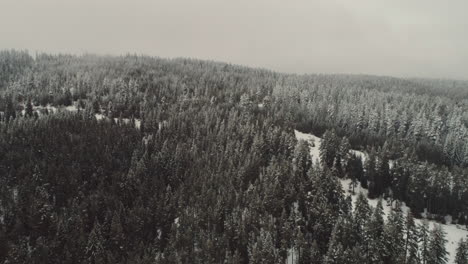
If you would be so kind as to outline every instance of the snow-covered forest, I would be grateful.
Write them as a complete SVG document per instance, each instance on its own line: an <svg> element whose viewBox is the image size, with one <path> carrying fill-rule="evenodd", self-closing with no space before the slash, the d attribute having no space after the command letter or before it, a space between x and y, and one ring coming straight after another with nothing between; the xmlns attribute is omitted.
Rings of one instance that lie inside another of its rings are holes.
<svg viewBox="0 0 468 264"><path fill-rule="evenodd" d="M0 51L0 263L318 263L420 263L427 264L468 264L468 81L394 78L362 75L297 75L222 63L189 59L167 59L130 55L117 57L86 55L80 56L40 54L31 55L25 51Z"/></svg>

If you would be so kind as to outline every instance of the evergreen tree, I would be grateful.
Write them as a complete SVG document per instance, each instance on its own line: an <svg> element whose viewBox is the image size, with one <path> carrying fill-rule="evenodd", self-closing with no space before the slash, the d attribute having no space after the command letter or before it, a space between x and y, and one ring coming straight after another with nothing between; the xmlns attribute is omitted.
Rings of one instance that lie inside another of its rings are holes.
<svg viewBox="0 0 468 264"><path fill-rule="evenodd" d="M427 220L428 219L423 219L422 224L419 225L420 246L420 250L421 262L424 264L428 263L429 259L430 250L429 245L430 241L429 232L429 224Z"/></svg>
<svg viewBox="0 0 468 264"><path fill-rule="evenodd" d="M126 251L124 247L124 243L125 239L124 234L119 215L115 213L112 218L112 220L110 228L110 236L109 236L112 248L114 253L119 253L119 255Z"/></svg>
<svg viewBox="0 0 468 264"><path fill-rule="evenodd" d="M455 258L455 264L468 264L468 241L461 239L458 244L458 245Z"/></svg>
<svg viewBox="0 0 468 264"><path fill-rule="evenodd" d="M381 189L382 193L385 189L391 187L391 178L389 164L388 154L386 148L386 143L379 153L378 156L376 164L376 171L379 176L381 180L382 187Z"/></svg>
<svg viewBox="0 0 468 264"><path fill-rule="evenodd" d="M346 167L346 171L348 176L351 181L350 185L351 189L351 191L354 195L354 191L356 187L360 184L364 187L367 187L367 182L364 182L364 178L363 175L364 173L362 161L360 157L356 155L351 154L347 163Z"/></svg>
<svg viewBox="0 0 468 264"><path fill-rule="evenodd" d="M30 98L29 98L26 104L25 115L27 117L32 117L33 115L33 108L32 103Z"/></svg>
<svg viewBox="0 0 468 264"><path fill-rule="evenodd" d="M322 263L322 257L320 251L320 250L316 241L314 239L311 245L310 252L310 260L309 264L318 264Z"/></svg>
<svg viewBox="0 0 468 264"><path fill-rule="evenodd" d="M259 235L253 243L249 243L249 263L259 264L262 263L280 263L281 258L278 250L274 245L274 241L271 233L261 228Z"/></svg>
<svg viewBox="0 0 468 264"><path fill-rule="evenodd" d="M329 248L324 258L324 264L347 264L349 263L347 257L346 259L345 251L343 248L342 244L338 242L339 243L331 243ZM333 237L332 240L333 242Z"/></svg>
<svg viewBox="0 0 468 264"><path fill-rule="evenodd" d="M393 206L389 216L388 221L385 227L384 237L385 243L385 249L386 254L384 258L386 262L391 263L399 263L404 261L405 256L404 225L404 221L402 212L401 205L397 200L395 205Z"/></svg>
<svg viewBox="0 0 468 264"><path fill-rule="evenodd" d="M310 169L312 165L312 162L308 145L309 144L305 141L300 140L297 144L294 150L293 159L293 169L295 173L295 177L294 178L297 183L304 182L307 178L307 174Z"/></svg>
<svg viewBox="0 0 468 264"><path fill-rule="evenodd" d="M322 137L322 141L319 148L320 150L320 157L322 164L323 164L330 168L332 167L337 156L337 154L339 147L339 142L336 135L334 131L326 131Z"/></svg>
<svg viewBox="0 0 468 264"><path fill-rule="evenodd" d="M376 154L374 150L372 150L369 154L368 159L365 164L365 171L366 177L368 181L369 198L373 199L376 198L382 194L383 188L383 182L380 174L376 167L377 165L377 159L378 161Z"/></svg>
<svg viewBox="0 0 468 264"><path fill-rule="evenodd" d="M419 235L417 227L416 227L414 219L411 212L408 212L406 219L405 236L405 252L406 258L405 263L411 264L415 264L420 263L419 254Z"/></svg>
<svg viewBox="0 0 468 264"><path fill-rule="evenodd" d="M7 122L16 118L16 111L14 106L13 101L11 97L8 97L6 100L5 118L5 119Z"/></svg>
<svg viewBox="0 0 468 264"><path fill-rule="evenodd" d="M8 241L6 236L0 225L0 262L3 262L7 257L8 252L9 250L8 245Z"/></svg>
<svg viewBox="0 0 468 264"><path fill-rule="evenodd" d="M92 263L105 263L106 256L103 243L104 243L104 239L102 234L101 227L97 221L95 221L93 229L90 234L88 240L86 248L86 256L87 262Z"/></svg>
<svg viewBox="0 0 468 264"><path fill-rule="evenodd" d="M374 209L365 229L365 233L369 236L368 247L369 254L368 263L379 263L383 262L383 256L385 255L384 238L384 215L382 201L380 198L377 205Z"/></svg>
<svg viewBox="0 0 468 264"><path fill-rule="evenodd" d="M356 241L363 244L367 247L369 241L367 235L364 231L366 226L368 226L368 221L370 220L372 212L367 200L367 199L362 192L358 194L357 200L355 204L354 216L353 221L353 226L352 230L354 231L354 236ZM366 247L365 252L360 252L366 256L370 253L368 252Z"/></svg>
<svg viewBox="0 0 468 264"><path fill-rule="evenodd" d="M99 114L101 111L99 101L95 99L95 100L92 101L92 109L94 114Z"/></svg>
<svg viewBox="0 0 468 264"><path fill-rule="evenodd" d="M73 101L72 95L70 89L66 89L63 96L63 100L62 103L64 106L68 106L72 105Z"/></svg>
<svg viewBox="0 0 468 264"><path fill-rule="evenodd" d="M448 253L445 247L445 245L447 242L444 231L440 225L434 225L434 227L431 232L430 234L429 247L428 246L429 252L427 262L427 264L443 264L447 263L448 259Z"/></svg>

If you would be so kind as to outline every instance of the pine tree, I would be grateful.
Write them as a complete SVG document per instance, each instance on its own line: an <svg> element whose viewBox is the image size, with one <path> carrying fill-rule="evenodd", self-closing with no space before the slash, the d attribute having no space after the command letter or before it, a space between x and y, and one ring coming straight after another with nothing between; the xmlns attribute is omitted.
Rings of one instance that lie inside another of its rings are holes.
<svg viewBox="0 0 468 264"><path fill-rule="evenodd" d="M368 181L368 188L369 192L368 194L369 198L373 199L377 197L382 194L382 180L380 176L380 175L376 169L376 165L377 159L374 149L369 154L368 160L366 161L365 166L365 174Z"/></svg>
<svg viewBox="0 0 468 264"><path fill-rule="evenodd" d="M341 160L342 158L342 162L341 162L344 167L346 167L349 157L349 152L351 148L351 146L348 138L347 137L343 137L340 143L339 149Z"/></svg>
<svg viewBox="0 0 468 264"><path fill-rule="evenodd" d="M376 171L379 176L381 183L381 189L380 191L382 192L387 188L391 187L391 180L389 164L388 153L387 155L386 144L381 150L379 153L376 164Z"/></svg>
<svg viewBox="0 0 468 264"><path fill-rule="evenodd" d="M418 230L415 224L415 222L413 216L411 212L408 212L406 219L405 236L405 252L406 258L405 263L410 264L416 264L420 263L419 254L419 250L418 246L419 240L418 241L419 235Z"/></svg>
<svg viewBox="0 0 468 264"><path fill-rule="evenodd" d="M445 233L440 225L436 224L438 225L435 225L430 234L429 247L429 253L428 257L427 264L443 264L447 263L448 259L448 253L444 245L448 242L447 241L445 237Z"/></svg>
<svg viewBox="0 0 468 264"><path fill-rule="evenodd" d="M353 223L353 227L352 229L354 232L354 236L357 242L361 243L365 243L367 239L364 233L365 228L367 225L372 213L367 199L362 192L358 194L357 200L355 204ZM367 255L368 251L361 253Z"/></svg>
<svg viewBox="0 0 468 264"><path fill-rule="evenodd" d="M336 169L340 178L343 177L343 168L345 168L349 157L349 151L350 147L349 140L345 137L343 137L340 141L338 137L336 137L336 147L338 148L336 151L334 162L334 166Z"/></svg>
<svg viewBox="0 0 468 264"><path fill-rule="evenodd" d="M5 100L7 100L6 104L5 115L5 121L7 121L7 122L16 118L16 112L15 108L13 104L13 101L11 97L9 97Z"/></svg>
<svg viewBox="0 0 468 264"><path fill-rule="evenodd" d="M248 111L252 109L253 105L253 103L251 97L248 93L245 93L241 95L240 100L240 106L244 109Z"/></svg>
<svg viewBox="0 0 468 264"><path fill-rule="evenodd" d="M117 253L125 252L124 244L124 234L120 219L120 217L118 213L114 213L111 224L110 229L110 243L111 241L113 251Z"/></svg>
<svg viewBox="0 0 468 264"><path fill-rule="evenodd" d="M342 244L338 242L339 243L335 243L331 244L324 258L324 264L349 264L348 260L345 255L345 251L343 248Z"/></svg>
<svg viewBox="0 0 468 264"><path fill-rule="evenodd" d="M385 228L384 236L385 242L386 254L385 259L391 263L399 263L403 261L405 257L404 254L405 253L404 248L405 243L404 238L404 221L401 206L397 199L396 205L392 209L388 218L388 222Z"/></svg>
<svg viewBox="0 0 468 264"><path fill-rule="evenodd" d="M88 238L88 242L86 248L86 257L88 262L91 263L104 263L106 256L103 243L104 243L104 239L102 233L100 224L96 221L95 220L94 226Z"/></svg>
<svg viewBox="0 0 468 264"><path fill-rule="evenodd" d="M68 106L72 105L73 100L72 95L70 89L66 89L63 96L63 104L64 106Z"/></svg>
<svg viewBox="0 0 468 264"><path fill-rule="evenodd" d="M351 189L351 192L354 194L355 187L358 185L358 182L364 187L368 186L364 183L362 179L364 178L363 175L364 174L362 161L360 157L356 155L351 154L347 163L346 170L347 174L351 181L350 185Z"/></svg>
<svg viewBox="0 0 468 264"><path fill-rule="evenodd" d="M237 250L233 253L230 251L226 251L226 257L224 261L224 264L237 264L242 262L241 259L240 255Z"/></svg>
<svg viewBox="0 0 468 264"><path fill-rule="evenodd" d="M314 239L311 245L310 252L310 260L309 264L318 264L322 263L322 257L320 253L320 250L316 241Z"/></svg>
<svg viewBox="0 0 468 264"><path fill-rule="evenodd" d="M428 219L423 219L422 224L419 225L419 231L418 229L420 240L420 255L422 263L423 264L429 263L428 262L430 250L429 247L429 239L430 241L429 234L429 224L427 220Z"/></svg>
<svg viewBox="0 0 468 264"><path fill-rule="evenodd" d="M466 240L461 239L458 244L457 250L455 258L455 264L468 264L468 240L464 241Z"/></svg>
<svg viewBox="0 0 468 264"><path fill-rule="evenodd" d="M312 256L311 247L308 243L304 243L302 249L301 247L299 257L297 263L298 264L310 264L312 261Z"/></svg>
<svg viewBox="0 0 468 264"><path fill-rule="evenodd" d="M383 215L384 215L382 203L382 199L379 199L377 205L374 209L365 229L365 233L369 236L369 241L368 245L369 251L369 263L382 263L385 251L383 235L384 235L384 220Z"/></svg>
<svg viewBox="0 0 468 264"><path fill-rule="evenodd" d="M115 114L114 111L114 107L112 101L109 101L106 111L106 113L107 117L113 121L114 119Z"/></svg>
<svg viewBox="0 0 468 264"><path fill-rule="evenodd" d="M329 169L332 167L334 162L337 155L338 147L339 141L338 143L337 137L334 131L327 131L323 134L322 141L319 148L320 150L320 157L322 164L326 165Z"/></svg>
<svg viewBox="0 0 468 264"><path fill-rule="evenodd" d="M2 264L5 258L6 260L8 252L9 251L8 240L3 230L2 231L3 227L2 229L0 225L0 261Z"/></svg>
<svg viewBox="0 0 468 264"><path fill-rule="evenodd" d="M257 264L266 263L280 263L281 255L280 257L279 251L274 245L273 237L271 233L261 228L259 236L256 237L255 242L249 244L249 250L248 248L249 256L249 263Z"/></svg>
<svg viewBox="0 0 468 264"><path fill-rule="evenodd" d="M33 115L33 108L32 103L30 98L29 98L26 105L25 114L26 117L32 117Z"/></svg>
<svg viewBox="0 0 468 264"><path fill-rule="evenodd" d="M98 101L99 100L93 100L92 103L92 109L94 114L99 114L101 112L100 105Z"/></svg>
<svg viewBox="0 0 468 264"><path fill-rule="evenodd" d="M411 176L409 180L408 189L409 206L412 208L413 212L417 215L421 213L425 207L425 199L428 194L428 185L429 177L428 177L430 173L428 169L428 165L427 163L422 166L412 166L412 168L407 168L412 170Z"/></svg>
<svg viewBox="0 0 468 264"><path fill-rule="evenodd" d="M312 162L309 149L308 144L306 141L301 140L297 144L294 150L293 159L293 168L295 175L295 181L299 183L305 181L303 180L307 179L307 174L312 165Z"/></svg>

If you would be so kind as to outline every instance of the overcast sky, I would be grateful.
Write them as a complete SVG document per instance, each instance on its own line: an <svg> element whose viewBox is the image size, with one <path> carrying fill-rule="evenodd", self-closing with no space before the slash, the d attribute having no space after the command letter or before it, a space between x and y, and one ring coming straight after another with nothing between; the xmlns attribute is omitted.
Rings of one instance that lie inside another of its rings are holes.
<svg viewBox="0 0 468 264"><path fill-rule="evenodd" d="M400 76L468 79L468 0L320 0L166 0L0 0L0 49L27 49L32 52L39 51L69 53L80 53L117 54L132 53L152 55L163 57L188 57L214 60L267 68L283 72L308 73L361 73Z"/></svg>

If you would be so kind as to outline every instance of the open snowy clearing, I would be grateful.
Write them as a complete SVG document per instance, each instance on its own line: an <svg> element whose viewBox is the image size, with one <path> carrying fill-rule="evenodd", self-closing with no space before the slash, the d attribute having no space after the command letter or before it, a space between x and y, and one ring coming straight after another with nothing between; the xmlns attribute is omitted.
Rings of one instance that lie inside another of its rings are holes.
<svg viewBox="0 0 468 264"><path fill-rule="evenodd" d="M442 224L431 220L427 220L431 229L436 225L441 225L446 234L447 243L446 248L449 254L448 263L454 263L457 246L460 239L468 237L468 231L454 224ZM321 138L311 134L308 134L295 130L295 135L298 140L304 140L310 142L310 151L312 159L314 162L319 160L320 154L320 149ZM340 180L346 195L351 195L352 200L354 205L357 199L358 193L363 193L366 198L368 190L360 186L360 183L355 189L355 194L351 194L349 188L350 182L349 178L344 180ZM363 152L355 150L350 150L350 152L356 155L359 155L364 163L367 157L367 154ZM390 204L384 201L383 206L385 216L389 215L391 209ZM371 206L376 207L378 199L368 199L368 201ZM402 209L405 214L410 210L403 202L402 205ZM422 224L422 219L415 219L416 224ZM294 263L289 258L288 259L288 263ZM394 161L390 161L390 167Z"/></svg>
<svg viewBox="0 0 468 264"><path fill-rule="evenodd" d="M77 102L74 102L72 105L64 107L60 107L58 108L49 104L46 106L33 106L33 111L35 111L39 116L43 115L45 110L46 110L50 113L56 113L60 110L64 110L70 112L78 112L79 109L77 107ZM106 120L109 118L104 115L100 113L96 113L95 116L96 120L100 121L102 120ZM139 119L134 119L135 124L135 128L139 129L141 125L141 120ZM132 120L128 118L123 118L121 119L124 124L129 124L133 121ZM25 109L23 109L21 112L22 115L25 115ZM119 121L119 118L114 118L114 121L117 122ZM23 108L26 108L25 107L23 104Z"/></svg>
<svg viewBox="0 0 468 264"><path fill-rule="evenodd" d="M436 225L440 225L446 233L446 238L448 241L446 245L446 248L449 254L449 259L448 263L454 263L454 260L458 243L462 238L466 238L468 235L468 231L463 229L457 225L451 224L442 224L428 219L429 226L431 229ZM340 180L341 183L346 195L351 195L353 205L355 205L357 198L359 193L363 193L365 197L367 197L368 189L362 188L359 184L355 189L355 194L351 194L349 186L350 186L350 179L346 179L344 180ZM388 201L384 200L382 204L384 213L387 218L391 210L391 206ZM369 205L375 208L378 202L378 199L368 199ZM404 204L406 203L402 203L402 210L405 215L411 209ZM415 219L415 223L418 225L422 224L423 220L421 219Z"/></svg>

